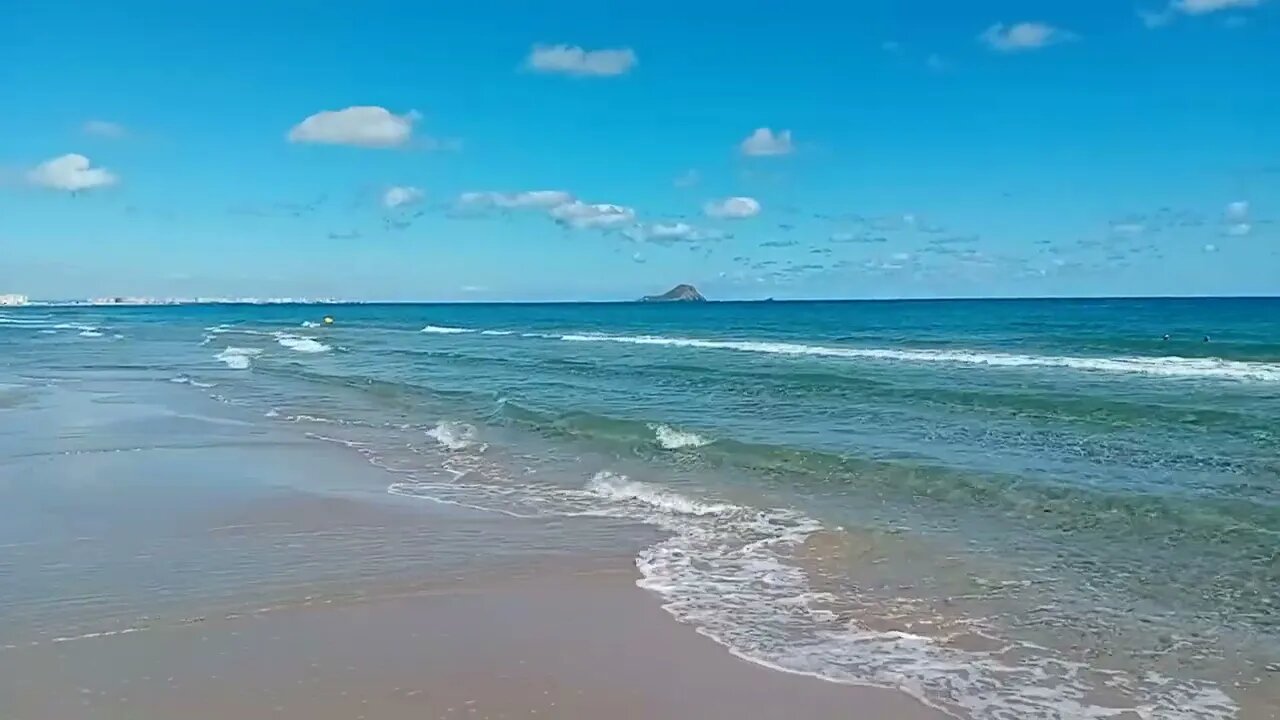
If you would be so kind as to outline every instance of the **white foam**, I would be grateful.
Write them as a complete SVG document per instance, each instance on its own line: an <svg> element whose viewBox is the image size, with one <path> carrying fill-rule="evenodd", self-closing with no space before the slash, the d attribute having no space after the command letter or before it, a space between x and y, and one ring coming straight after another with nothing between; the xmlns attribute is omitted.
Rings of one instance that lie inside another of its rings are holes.
<svg viewBox="0 0 1280 720"><path fill-rule="evenodd" d="M420 330L424 333L437 334L462 334L475 332L473 329L445 326L427 325Z"/></svg>
<svg viewBox="0 0 1280 720"><path fill-rule="evenodd" d="M424 433L450 451L461 451L477 446L476 433L475 427L466 423L443 421Z"/></svg>
<svg viewBox="0 0 1280 720"><path fill-rule="evenodd" d="M95 338L99 337L103 337L103 333L95 330L81 330L78 334L82 337Z"/></svg>
<svg viewBox="0 0 1280 720"><path fill-rule="evenodd" d="M660 447L670 450L692 449L705 446L714 441L695 433L681 430L662 424L652 424L648 427L654 430L657 443Z"/></svg>
<svg viewBox="0 0 1280 720"><path fill-rule="evenodd" d="M303 321L300 326L304 328L315 328L320 327L320 323L312 321Z"/></svg>
<svg viewBox="0 0 1280 720"><path fill-rule="evenodd" d="M185 384L200 388L211 388L216 386L212 383L205 383L197 381L185 375L181 375L170 379L169 382L177 384Z"/></svg>
<svg viewBox="0 0 1280 720"><path fill-rule="evenodd" d="M330 346L324 344L313 338L292 335L285 333L275 333L274 337L281 346L288 348L297 352L308 353L322 353L331 349Z"/></svg>
<svg viewBox="0 0 1280 720"><path fill-rule="evenodd" d="M0 326L10 326L18 328L40 328L49 327L49 321L45 319L18 318L9 316L0 316Z"/></svg>
<svg viewBox="0 0 1280 720"><path fill-rule="evenodd" d="M526 482L498 485L470 482L468 473L458 473L451 484L397 483L388 492L522 517L548 514L621 518L655 525L670 536L640 553L636 563L641 575L638 585L661 596L665 610L743 659L776 670L838 683L895 688L956 716L1102 720L1130 710L1138 717L1151 720L1225 720L1235 717L1236 705L1215 686L1191 681L1124 676L1123 683L1130 706L1093 704L1098 694L1111 694L1117 673L1100 673L1031 645L1009 656L1010 645L990 652L949 645L945 639L894 630L873 630L828 609L836 597L813 590L803 566L792 559L808 538L824 526L812 518L786 508L759 509L687 496L672 489L609 472L595 474L581 491Z"/></svg>
<svg viewBox="0 0 1280 720"><path fill-rule="evenodd" d="M506 336L514 334L513 331L505 330L484 330L480 332L481 335L496 336Z"/></svg>
<svg viewBox="0 0 1280 720"><path fill-rule="evenodd" d="M249 369L251 362L251 358L261 354L262 350L257 348L227 347L215 356L215 358L225 363L229 368L240 370Z"/></svg>
<svg viewBox="0 0 1280 720"><path fill-rule="evenodd" d="M795 356L806 356L910 362L963 364L1005 368L1032 367L1058 367L1084 371L1139 374L1177 378L1209 378L1226 380L1280 382L1280 364L1261 362L1235 361L1218 358L1198 358L1174 356L1152 357L1086 357L1027 355L980 351L841 347L779 342L718 340L656 336L619 336L599 334L563 334L558 339L573 342L602 342L719 350Z"/></svg>
<svg viewBox="0 0 1280 720"><path fill-rule="evenodd" d="M595 474L587 484L588 492L610 501L640 505L667 514L701 516L729 514L744 509L733 505L701 502L651 484L629 480L626 476L605 471Z"/></svg>

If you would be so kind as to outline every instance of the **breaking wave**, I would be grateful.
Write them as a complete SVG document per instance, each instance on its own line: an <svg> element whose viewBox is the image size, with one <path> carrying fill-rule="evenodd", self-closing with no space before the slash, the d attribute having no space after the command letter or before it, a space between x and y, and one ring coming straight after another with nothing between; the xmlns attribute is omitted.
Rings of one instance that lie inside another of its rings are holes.
<svg viewBox="0 0 1280 720"><path fill-rule="evenodd" d="M664 449L675 450L699 448L711 444L711 440L692 432L683 431L664 424L652 424L648 427L654 430L657 444Z"/></svg>
<svg viewBox="0 0 1280 720"><path fill-rule="evenodd" d="M262 350L257 348L227 347L215 356L215 359L222 361L230 368L240 370L248 369L251 363L251 359L261 354Z"/></svg>

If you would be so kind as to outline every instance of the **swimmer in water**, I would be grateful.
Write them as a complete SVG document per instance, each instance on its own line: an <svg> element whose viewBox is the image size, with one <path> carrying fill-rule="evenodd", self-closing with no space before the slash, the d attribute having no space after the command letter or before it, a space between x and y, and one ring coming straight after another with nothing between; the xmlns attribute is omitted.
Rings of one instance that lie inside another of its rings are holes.
<svg viewBox="0 0 1280 720"><path fill-rule="evenodd" d="M330 316L325 316L323 319L323 324L327 325L331 325L334 323L334 319Z"/></svg>
<svg viewBox="0 0 1280 720"><path fill-rule="evenodd" d="M1203 338L1202 342L1207 343L1211 342L1210 341L1210 336L1206 334Z"/></svg>
<svg viewBox="0 0 1280 720"><path fill-rule="evenodd" d="M1170 339L1170 335L1168 334L1164 334L1162 338L1163 341L1167 341Z"/></svg>

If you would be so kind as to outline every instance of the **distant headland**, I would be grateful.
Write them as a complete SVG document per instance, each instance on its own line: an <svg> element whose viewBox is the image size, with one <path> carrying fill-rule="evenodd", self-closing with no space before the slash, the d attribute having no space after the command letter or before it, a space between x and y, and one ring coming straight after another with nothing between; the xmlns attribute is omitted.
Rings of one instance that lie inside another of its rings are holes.
<svg viewBox="0 0 1280 720"><path fill-rule="evenodd" d="M667 292L660 295L651 295L642 297L638 302L706 302L706 298L700 294L694 286L687 284L679 284Z"/></svg>

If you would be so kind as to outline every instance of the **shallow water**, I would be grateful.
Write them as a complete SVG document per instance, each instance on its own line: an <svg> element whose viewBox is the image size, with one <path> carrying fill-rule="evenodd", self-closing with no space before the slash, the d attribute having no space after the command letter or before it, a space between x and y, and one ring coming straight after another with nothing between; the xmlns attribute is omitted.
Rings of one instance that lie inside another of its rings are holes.
<svg viewBox="0 0 1280 720"><path fill-rule="evenodd" d="M365 306L327 308L338 323L315 328L317 307L28 308L0 312L0 410L8 420L30 411L39 384L122 370L216 399L257 422L334 446L398 474L390 493L522 517L564 518L571 544L575 517L618 519L661 530L666 536L638 556L643 586L663 596L669 611L753 662L839 681L898 687L958 714L979 717L1058 718L1117 716L1172 718L1264 717L1276 712L1280 625L1280 300L1096 300L657 305Z"/></svg>

